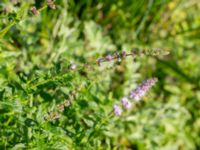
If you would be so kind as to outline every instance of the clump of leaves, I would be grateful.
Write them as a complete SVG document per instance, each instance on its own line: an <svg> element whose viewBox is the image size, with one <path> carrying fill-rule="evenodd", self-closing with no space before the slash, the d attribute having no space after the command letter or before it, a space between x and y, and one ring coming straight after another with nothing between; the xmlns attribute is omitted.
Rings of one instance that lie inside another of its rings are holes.
<svg viewBox="0 0 200 150"><path fill-rule="evenodd" d="M197 2L181 1L177 0L172 2L168 1L159 2L149 1L147 4L144 0L133 3L123 1L113 2L108 1L94 2L84 0L79 3L75 1L33 1L29 3L22 1L13 2L6 0L0 3L0 8L9 7L10 11L1 13L2 22L0 24L0 110L1 114L0 119L0 149L7 149L185 149L199 149L199 132L199 88L198 49L195 45L199 41L195 39L197 35L199 7L193 6ZM153 89L147 94L154 80L148 80L139 86L137 83L149 77L157 77L159 81ZM126 97L133 88L132 97L136 100L143 99L138 102L130 102L130 97ZM115 104L121 104L127 111L122 111ZM171 55L167 55L169 49Z"/></svg>

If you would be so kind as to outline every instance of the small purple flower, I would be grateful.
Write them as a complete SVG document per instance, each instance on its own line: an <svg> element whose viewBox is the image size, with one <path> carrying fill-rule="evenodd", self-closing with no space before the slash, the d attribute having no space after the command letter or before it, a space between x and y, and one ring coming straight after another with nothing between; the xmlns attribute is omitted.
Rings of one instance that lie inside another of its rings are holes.
<svg viewBox="0 0 200 150"><path fill-rule="evenodd" d="M123 105L126 109L130 109L132 105L130 101L129 101L127 97L123 97L122 99L122 103Z"/></svg>
<svg viewBox="0 0 200 150"><path fill-rule="evenodd" d="M114 58L110 55L108 55L104 58L108 61L110 61Z"/></svg>
<svg viewBox="0 0 200 150"><path fill-rule="evenodd" d="M141 99L149 90L157 81L157 78L151 78L153 79L149 79L145 81L134 90L130 93L130 98L134 99L136 101L142 100Z"/></svg>
<svg viewBox="0 0 200 150"><path fill-rule="evenodd" d="M113 109L114 107L114 112L116 116L120 116L122 112L122 110L118 105L114 105Z"/></svg>

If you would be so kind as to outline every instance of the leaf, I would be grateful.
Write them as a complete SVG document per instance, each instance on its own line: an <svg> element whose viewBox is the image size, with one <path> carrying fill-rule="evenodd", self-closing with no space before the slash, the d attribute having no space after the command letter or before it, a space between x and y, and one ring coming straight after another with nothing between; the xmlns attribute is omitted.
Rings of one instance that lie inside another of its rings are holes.
<svg viewBox="0 0 200 150"><path fill-rule="evenodd" d="M17 13L16 20L17 21L21 21L19 20L23 19L24 14L25 16L25 11L28 9L29 5L27 2L26 5L25 3Z"/></svg>
<svg viewBox="0 0 200 150"><path fill-rule="evenodd" d="M5 90L6 89L4 89L0 91L0 100L3 99L4 94Z"/></svg>
<svg viewBox="0 0 200 150"><path fill-rule="evenodd" d="M22 7L17 13L16 18L12 18L15 20L12 22L3 29L0 31L0 39L4 37L4 35L8 32L11 27L15 25L15 24L23 19L23 16L25 11L28 7L30 5L26 4L23 6Z"/></svg>
<svg viewBox="0 0 200 150"><path fill-rule="evenodd" d="M16 24L16 22L14 21L11 23L6 27L0 31L0 39L4 37L4 35L8 32L10 28Z"/></svg>
<svg viewBox="0 0 200 150"><path fill-rule="evenodd" d="M11 150L17 150L26 148L25 144L23 143L18 143L20 144L16 144Z"/></svg>

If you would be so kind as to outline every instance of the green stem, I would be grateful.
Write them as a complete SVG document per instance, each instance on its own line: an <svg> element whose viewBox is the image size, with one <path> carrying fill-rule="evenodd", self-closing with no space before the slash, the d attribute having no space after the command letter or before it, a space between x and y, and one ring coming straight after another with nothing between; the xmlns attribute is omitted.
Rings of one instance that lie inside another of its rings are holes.
<svg viewBox="0 0 200 150"><path fill-rule="evenodd" d="M11 22L10 24L0 31L0 39L4 37L4 36L8 31L10 28L16 24L16 21Z"/></svg>
<svg viewBox="0 0 200 150"><path fill-rule="evenodd" d="M46 7L47 9L47 5L43 6L42 8L38 9L39 12L43 11Z"/></svg>

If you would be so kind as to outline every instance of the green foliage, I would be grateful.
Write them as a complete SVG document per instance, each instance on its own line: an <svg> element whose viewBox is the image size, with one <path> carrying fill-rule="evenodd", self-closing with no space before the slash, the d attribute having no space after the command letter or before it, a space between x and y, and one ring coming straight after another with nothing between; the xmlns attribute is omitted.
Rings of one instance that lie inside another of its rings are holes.
<svg viewBox="0 0 200 150"><path fill-rule="evenodd" d="M0 114L0 149L42 149L68 150L77 149L130 149L141 150L145 149L172 150L191 150L200 149L200 69L199 65L200 59L199 39L200 31L200 4L198 0L176 0L172 1L166 0L134 0L130 1L116 0L110 1L102 0L98 1L86 0L55 0L56 9L51 9L46 5L46 1L32 0L14 2L14 0L1 0L0 5ZM115 103L120 103L122 97L127 94L143 80L150 77L157 77L159 81L150 93L146 95L140 103L136 103L131 110L123 112L122 116L114 116L111 112ZM131 56L119 62L103 62L101 67L96 64L97 59L116 52L125 51L129 53L136 48L138 54L134 61ZM31 6L36 6L39 12L36 16L31 13ZM69 68L72 63L78 65L75 70ZM59 109L62 104L65 110ZM69 106L63 103L70 102Z"/></svg>

